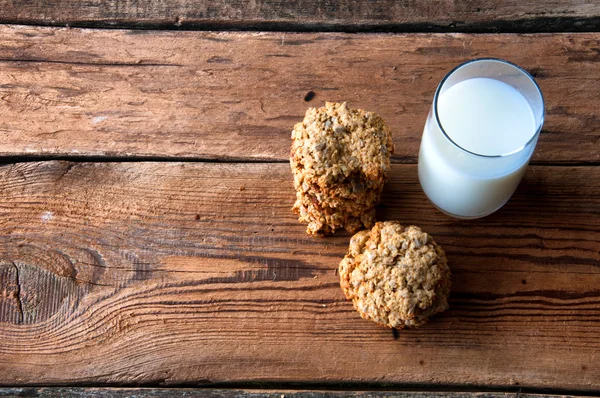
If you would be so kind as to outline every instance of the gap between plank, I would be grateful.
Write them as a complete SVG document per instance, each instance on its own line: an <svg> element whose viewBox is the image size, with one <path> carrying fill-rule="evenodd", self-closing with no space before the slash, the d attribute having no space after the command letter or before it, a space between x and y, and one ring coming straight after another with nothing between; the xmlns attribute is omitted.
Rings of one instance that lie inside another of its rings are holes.
<svg viewBox="0 0 600 398"><path fill-rule="evenodd" d="M8 164L49 161L65 161L83 163L122 163L145 162L178 162L201 163L289 163L288 159L274 159L223 157L194 157L160 156L151 155L147 156L141 155L133 157L111 156L91 156L81 155L77 156L45 155L26 155L22 156L0 156L0 164Z"/></svg>
<svg viewBox="0 0 600 398"><path fill-rule="evenodd" d="M25 155L21 156L0 156L0 165L35 162L54 161L67 161L77 163L122 163L145 162L176 162L199 163L255 163L280 164L289 163L289 159L274 159L223 157L216 158L212 157L158 156L147 156L141 155L133 157L111 156L105 156L67 155ZM600 161L580 162L537 162L533 161L528 164L534 166L563 167L596 167L600 166ZM412 157L391 158L391 164L417 164L417 159Z"/></svg>
<svg viewBox="0 0 600 398"><path fill-rule="evenodd" d="M6 20L0 19L0 24L76 28L144 30L224 31L235 31L304 32L377 33L529 33L547 33L600 32L600 27L597 17L538 17L529 19L503 20L476 22L457 20L441 23L416 22L408 23L373 23L321 22L256 21L249 22L239 21L189 21L179 18L167 21L117 21L113 20L37 21L16 19Z"/></svg>
<svg viewBox="0 0 600 398"><path fill-rule="evenodd" d="M155 389L176 392L180 390L184 391L191 389L207 392L214 391L238 391L243 390L248 392L287 393L306 391L323 392L360 392L373 393L406 392L429 393L462 393L483 394L487 393L514 394L540 394L556 396L598 396L599 391L589 390L572 390L561 388L533 388L517 385L509 387L456 385L441 385L407 384L397 385L393 384L379 385L375 383L326 383L295 382L285 383L255 382L243 382L217 383L203 386L203 380L196 383L190 382L167 385L159 383L146 383L138 384L134 383L116 384L111 383L105 384L94 383L90 384L74 383L66 385L56 384L49 386L40 385L28 386L0 387L0 397L3 392L22 388L28 391L35 391L42 388L59 390L70 389L76 390L88 388L99 389L120 389L127 390L131 389L151 391Z"/></svg>

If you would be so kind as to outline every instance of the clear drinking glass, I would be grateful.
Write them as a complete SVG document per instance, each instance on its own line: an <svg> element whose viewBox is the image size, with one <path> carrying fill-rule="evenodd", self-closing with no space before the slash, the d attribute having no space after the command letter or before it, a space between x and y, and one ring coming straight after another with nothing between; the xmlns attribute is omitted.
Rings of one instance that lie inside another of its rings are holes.
<svg viewBox="0 0 600 398"><path fill-rule="evenodd" d="M466 219L483 217L496 211L506 203L517 188L536 145L544 120L544 103L541 91L531 75L521 68L511 63L500 59L487 58L469 61L460 65L447 74L437 88L432 106L425 125L420 149L418 166L419 180L424 192L433 204L443 212L453 217Z"/></svg>

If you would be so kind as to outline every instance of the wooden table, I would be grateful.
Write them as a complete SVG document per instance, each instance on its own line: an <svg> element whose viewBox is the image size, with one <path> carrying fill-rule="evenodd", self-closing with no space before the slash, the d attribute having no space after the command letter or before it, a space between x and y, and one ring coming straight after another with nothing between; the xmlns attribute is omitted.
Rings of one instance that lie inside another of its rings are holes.
<svg viewBox="0 0 600 398"><path fill-rule="evenodd" d="M21 6L2 0L0 18L0 207L0 396L259 396L345 396L442 396L442 390L460 396L532 393L600 394L600 4L583 0L534 2L477 0L463 1L255 1L148 2L59 0L53 3L33 1ZM361 319L340 291L336 269L348 246L348 234L319 239L307 236L291 210L294 194L288 159L291 128L310 106L321 106L327 99L378 112L392 129L396 149L390 179L378 210L379 219L419 225L445 247L453 275L450 309L419 329L393 332ZM429 204L419 186L415 167L422 130L437 84L452 67L470 58L503 57L528 69L536 78L546 97L546 122L528 172L511 201L494 215L476 221L459 221L444 216ZM112 389L137 386L154 389Z"/></svg>

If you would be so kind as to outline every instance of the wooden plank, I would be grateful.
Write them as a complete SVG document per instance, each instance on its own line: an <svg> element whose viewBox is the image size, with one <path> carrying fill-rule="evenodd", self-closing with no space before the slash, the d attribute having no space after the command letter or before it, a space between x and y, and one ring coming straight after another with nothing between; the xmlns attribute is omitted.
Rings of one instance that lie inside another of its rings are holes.
<svg viewBox="0 0 600 398"><path fill-rule="evenodd" d="M154 397L158 398L167 397L245 398L336 398L341 397L364 398L441 398L445 397L454 398L551 398L566 397L565 395L535 394L515 392L511 393L489 392L484 393L476 392L431 392L409 391L352 391L286 390L242 390L175 388L103 388L59 387L49 388L0 388L0 397L12 396L19 397L54 398L69 398L92 397L96 398L113 397L122 397L139 398Z"/></svg>
<svg viewBox="0 0 600 398"><path fill-rule="evenodd" d="M415 162L425 119L431 105L436 85L450 69L467 59L491 56L505 58L523 66L535 74L546 97L547 115L545 129L533 159L533 163L600 163L600 110L590 98L600 98L600 34L522 35L479 35L445 34L404 35L162 32L112 31L0 26L0 94L2 109L0 124L0 156L46 156L157 157L169 159L250 159L288 161L291 129L303 116L308 106L322 106L326 100L349 101L350 105L379 113L391 127L396 147L395 162ZM306 93L313 91L317 95L309 102L305 101Z"/></svg>
<svg viewBox="0 0 600 398"><path fill-rule="evenodd" d="M600 5L590 0L549 0L541 2L478 0L448 1L444 0L411 1L379 0L372 1L332 0L325 2L298 0L258 0L251 2L236 0L224 2L216 0L193 1L189 0L133 2L128 0L93 0L83 3L76 0L56 0L50 5L42 0L15 3L9 0L0 0L1 23L36 24L107 27L144 27L202 29L224 29L323 30L360 31L371 30L416 31L469 31L473 32L524 31L582 31L599 30Z"/></svg>
<svg viewBox="0 0 600 398"><path fill-rule="evenodd" d="M416 165L393 165L390 184L386 187L378 218L419 225L445 247L454 276L449 310L420 329L394 332L361 319L339 289L336 269L347 248L349 237L343 233L327 239L309 238L290 210L294 197L288 164L178 163L72 163L54 161L0 166L0 258L19 272L5 273L4 297L14 302L0 307L0 385L112 383L168 385L255 382L280 383L362 383L392 385L412 384L570 389L600 391L600 290L600 167L531 166L514 198L498 213L477 221L457 221L442 215L429 204L418 186Z"/></svg>

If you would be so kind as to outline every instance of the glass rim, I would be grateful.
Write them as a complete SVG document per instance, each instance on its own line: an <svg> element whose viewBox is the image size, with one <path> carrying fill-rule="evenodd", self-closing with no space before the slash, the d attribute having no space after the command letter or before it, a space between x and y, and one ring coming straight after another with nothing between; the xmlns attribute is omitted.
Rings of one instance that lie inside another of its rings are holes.
<svg viewBox="0 0 600 398"><path fill-rule="evenodd" d="M489 57L487 58L480 58L474 59L461 63L446 74L437 87L434 97L433 107L436 124L444 136L456 147L460 150L472 155L485 158L498 158L507 157L518 153L522 151L530 145L535 140L539 137L543 126L545 115L545 103L542 91L537 83L531 75L531 74L521 67L511 62L498 58ZM465 149L457 143L447 134L442 125L438 112L438 100L442 88L450 76L463 67L470 64L483 61L490 61L503 63L514 68L528 78L532 82L538 93L542 102L542 107L541 118L538 124L536 131L528 141L520 147L508 153L497 155L489 155L481 154Z"/></svg>

